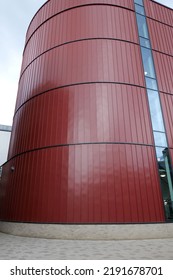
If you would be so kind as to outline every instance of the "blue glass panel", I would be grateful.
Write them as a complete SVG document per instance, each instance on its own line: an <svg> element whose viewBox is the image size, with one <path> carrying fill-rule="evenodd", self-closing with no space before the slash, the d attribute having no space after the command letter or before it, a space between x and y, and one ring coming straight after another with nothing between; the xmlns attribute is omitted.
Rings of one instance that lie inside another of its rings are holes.
<svg viewBox="0 0 173 280"><path fill-rule="evenodd" d="M163 120L161 108L160 102L159 95L157 91L149 90L147 90L149 103L151 117L153 130L164 132L165 132Z"/></svg>
<svg viewBox="0 0 173 280"><path fill-rule="evenodd" d="M156 80L148 77L144 77L146 78L146 84L147 88L154 90L158 90L157 84Z"/></svg>
<svg viewBox="0 0 173 280"><path fill-rule="evenodd" d="M144 75L147 77L155 78L154 64L153 63L152 54L151 50L143 47L141 47L142 54L142 58L144 67Z"/></svg>
<svg viewBox="0 0 173 280"><path fill-rule="evenodd" d="M162 161L164 161L164 155L163 157L164 150L167 148L156 147L156 151L157 159L159 162Z"/></svg>
<svg viewBox="0 0 173 280"><path fill-rule="evenodd" d="M134 0L134 2L140 5L143 5L143 0Z"/></svg>
<svg viewBox="0 0 173 280"><path fill-rule="evenodd" d="M140 14L145 15L145 12L143 7L139 5L135 4L135 8L136 12Z"/></svg>
<svg viewBox="0 0 173 280"><path fill-rule="evenodd" d="M168 153L168 148L166 147L156 147L156 153L158 161L160 161L164 162L165 158L165 156L169 156ZM164 167L164 165L160 165L162 166L163 169Z"/></svg>
<svg viewBox="0 0 173 280"><path fill-rule="evenodd" d="M149 40L144 38L140 37L140 45L147 48L151 48Z"/></svg>
<svg viewBox="0 0 173 280"><path fill-rule="evenodd" d="M154 131L154 134L155 146L167 147L167 142L166 138L165 133L159 132Z"/></svg>
<svg viewBox="0 0 173 280"><path fill-rule="evenodd" d="M139 36L143 37L148 39L149 38L147 24L145 16L138 14L136 14L138 28Z"/></svg>

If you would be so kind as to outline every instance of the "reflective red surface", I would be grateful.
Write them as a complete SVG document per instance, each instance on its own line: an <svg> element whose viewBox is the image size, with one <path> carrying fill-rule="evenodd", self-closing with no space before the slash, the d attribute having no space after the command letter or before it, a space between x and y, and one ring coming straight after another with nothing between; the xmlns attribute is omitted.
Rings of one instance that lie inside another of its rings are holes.
<svg viewBox="0 0 173 280"><path fill-rule="evenodd" d="M36 149L42 147L69 144L89 143L96 142L137 143L143 145L152 145L153 143L150 120L148 112L148 106L145 89L127 85L100 83L95 84L89 84L70 86L64 88L53 90L29 101L17 111L14 121L14 128L12 134L12 139L9 154L9 158L26 151Z"/></svg>
<svg viewBox="0 0 173 280"><path fill-rule="evenodd" d="M1 219L9 220L43 222L78 223L137 222L162 221L163 217L162 200L160 192L155 161L154 148L139 145L109 144L96 144L94 145L78 145L67 147L60 147L41 150L27 153L15 158L4 166L3 182L4 194L3 201L1 198ZM15 171L11 173L10 169L11 165L15 166Z"/></svg>
<svg viewBox="0 0 173 280"><path fill-rule="evenodd" d="M58 223L118 223L161 222L165 220L153 139L149 108L147 98L135 16L133 8L133 1L122 1L108 0L98 1L90 0L60 1L50 0L41 8L32 21L27 34L15 113L8 161L3 167L3 173L0 190L0 219L10 221L49 222ZM164 115L168 119L173 117L165 108ZM15 167L13 172L10 167Z"/></svg>

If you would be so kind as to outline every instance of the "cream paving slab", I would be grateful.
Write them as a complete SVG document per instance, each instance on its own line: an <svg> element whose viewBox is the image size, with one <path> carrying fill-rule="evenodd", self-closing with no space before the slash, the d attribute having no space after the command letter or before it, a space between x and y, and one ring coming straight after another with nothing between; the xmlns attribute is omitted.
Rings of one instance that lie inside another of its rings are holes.
<svg viewBox="0 0 173 280"><path fill-rule="evenodd" d="M48 239L24 237L16 236L0 233L0 260L16 260L14 259L22 260L28 260L26 259L34 260L38 259L43 260L47 259L48 260L78 260L76 259L85 260L111 260L115 259L120 260L126 259L137 260L135 259L158 260L162 259L165 260L173 260L173 239L158 239L136 240L104 240L66 240Z"/></svg>

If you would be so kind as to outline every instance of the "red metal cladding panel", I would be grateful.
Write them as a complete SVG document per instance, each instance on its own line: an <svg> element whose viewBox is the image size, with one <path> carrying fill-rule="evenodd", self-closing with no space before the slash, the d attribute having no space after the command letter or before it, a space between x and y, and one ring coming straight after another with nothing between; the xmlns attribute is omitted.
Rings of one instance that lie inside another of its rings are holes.
<svg viewBox="0 0 173 280"><path fill-rule="evenodd" d="M173 81L172 77L173 69L173 57L160 53L153 51L153 54L156 71L157 79L160 92L161 91L168 93L173 94Z"/></svg>
<svg viewBox="0 0 173 280"><path fill-rule="evenodd" d="M161 93L160 96L161 96L161 100L163 112L165 122L167 137L168 137L168 141L169 147L173 148L173 95Z"/></svg>
<svg viewBox="0 0 173 280"><path fill-rule="evenodd" d="M76 7L80 7L83 5L95 5L97 4L101 5L121 6L122 8L133 9L134 7L133 0L83 0L75 0L71 1L67 0L51 0L46 2L44 6L39 10L31 22L30 26L29 26L26 38L26 43L30 37L33 33L43 22L47 20L51 17L68 9L71 9Z"/></svg>
<svg viewBox="0 0 173 280"><path fill-rule="evenodd" d="M70 42L77 40L96 38L103 38L116 39L128 41L138 43L138 37L137 30L130 27L136 25L135 20L136 21L134 12L118 7L99 5L95 6L86 6L76 9L69 10L54 17L44 23L33 35L26 46L24 54L23 62L22 67L22 73L28 65L30 63L37 57L44 52L50 49L65 43Z"/></svg>
<svg viewBox="0 0 173 280"><path fill-rule="evenodd" d="M154 148L145 146L133 145L108 144L94 145L81 145L40 150L24 154L10 161L4 166L3 173L3 188L0 189L1 219L14 221L70 223L76 223L143 222L159 222L164 221L164 215L160 187L158 179L156 166ZM15 168L14 173L10 169L12 164Z"/></svg>
<svg viewBox="0 0 173 280"><path fill-rule="evenodd" d="M76 0L72 1L58 0L47 1L34 18L28 30L26 47L24 53L23 67L19 87L8 161L3 167L3 171L0 190L0 219L8 221L62 223L118 223L161 222L165 220L161 191L158 174L148 102L146 94L142 62L135 17L133 1L119 0ZM158 49L154 53L159 89L172 94L173 85L171 76L172 68L171 56L158 53ZM162 95L163 112L166 119L166 129L171 130L172 114L171 107L172 97ZM154 29L164 31L159 24L150 27L153 46L159 38L154 36ZM163 43L159 50L170 52L171 48ZM168 138L172 149L172 136L170 131ZM144 2L149 6L149 1Z"/></svg>
<svg viewBox="0 0 173 280"><path fill-rule="evenodd" d="M146 16L151 18L168 25L173 26L173 18L172 9L164 6L154 1L148 0L144 0L145 8L146 12Z"/></svg>
<svg viewBox="0 0 173 280"><path fill-rule="evenodd" d="M173 57L173 47L172 49L173 41L173 27L171 26L169 26L159 22L152 19L148 19L148 24L150 37L152 48L153 49L160 52L167 54L171 56L172 55Z"/></svg>
<svg viewBox="0 0 173 280"><path fill-rule="evenodd" d="M26 151L36 149L42 147L76 143L103 142L139 143L142 144L153 145L151 125L148 107L148 103L145 90L134 86L110 84L85 84L63 88L49 92L32 99L21 107L17 112L14 119L14 123L15 129L12 133L12 139L10 147L9 158Z"/></svg>
<svg viewBox="0 0 173 280"><path fill-rule="evenodd" d="M89 40L71 43L51 50L45 53L37 59L27 68L22 77L19 84L18 101L17 99L16 109L30 98L43 92L56 88L73 84L100 82L113 82L144 86L144 78L141 57L139 46L131 43L113 40L99 39L101 40ZM41 75L38 74L42 71Z"/></svg>

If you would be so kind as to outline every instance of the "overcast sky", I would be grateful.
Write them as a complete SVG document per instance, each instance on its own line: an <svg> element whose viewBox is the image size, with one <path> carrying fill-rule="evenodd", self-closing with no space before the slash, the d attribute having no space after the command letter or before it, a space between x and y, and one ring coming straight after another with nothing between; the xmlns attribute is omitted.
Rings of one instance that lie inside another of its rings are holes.
<svg viewBox="0 0 173 280"><path fill-rule="evenodd" d="M18 84L20 70L25 39L26 30L33 16L36 12L47 0L0 0L0 36L1 40L0 45L0 124L11 125L13 116ZM173 8L173 0L158 0L158 2Z"/></svg>

